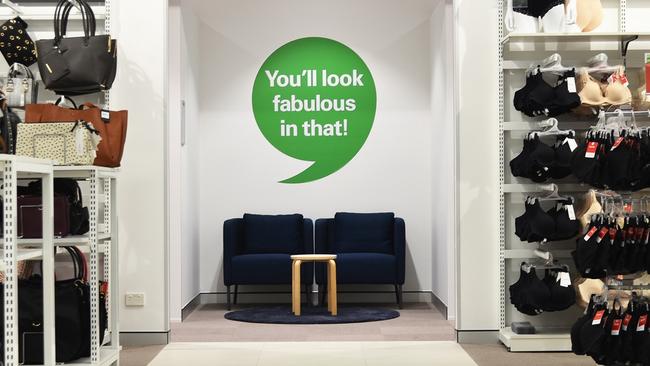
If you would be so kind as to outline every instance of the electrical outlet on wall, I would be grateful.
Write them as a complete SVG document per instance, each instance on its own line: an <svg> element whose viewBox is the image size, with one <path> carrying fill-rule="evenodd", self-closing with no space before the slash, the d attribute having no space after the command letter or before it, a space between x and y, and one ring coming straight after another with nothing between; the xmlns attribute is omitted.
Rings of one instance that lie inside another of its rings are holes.
<svg viewBox="0 0 650 366"><path fill-rule="evenodd" d="M125 300L127 308L128 307L133 307L144 306L145 304L145 294L143 293L127 293L125 296Z"/></svg>

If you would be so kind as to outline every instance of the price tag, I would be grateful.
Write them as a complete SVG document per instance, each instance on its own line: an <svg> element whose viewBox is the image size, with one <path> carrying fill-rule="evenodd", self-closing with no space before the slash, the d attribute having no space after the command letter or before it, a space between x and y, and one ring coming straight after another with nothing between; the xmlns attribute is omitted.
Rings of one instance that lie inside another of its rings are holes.
<svg viewBox="0 0 650 366"><path fill-rule="evenodd" d="M622 320L620 319L615 319L613 323L611 333L611 335L616 336L620 335L620 331L622 326Z"/></svg>
<svg viewBox="0 0 650 366"><path fill-rule="evenodd" d="M567 287L571 286L571 281L570 274L567 272L560 272L558 275L558 281L560 282L560 286L563 287L567 288Z"/></svg>
<svg viewBox="0 0 650 366"><path fill-rule="evenodd" d="M598 230L595 226L591 228L584 237L584 241L589 241L591 238L596 232Z"/></svg>
<svg viewBox="0 0 650 366"><path fill-rule="evenodd" d="M626 314L625 318L623 320L622 329L623 331L627 331L629 324L632 318L632 315L630 314Z"/></svg>
<svg viewBox="0 0 650 366"><path fill-rule="evenodd" d="M618 137L620 138L617 138L610 151L613 151L620 146L620 145L624 140L624 138L622 137Z"/></svg>
<svg viewBox="0 0 650 366"><path fill-rule="evenodd" d="M596 241L598 244L601 243L604 238L609 232L609 228L605 227L603 227L599 232Z"/></svg>
<svg viewBox="0 0 650 366"><path fill-rule="evenodd" d="M577 93L577 89L576 84L575 77L570 77L566 79L566 80L569 93Z"/></svg>
<svg viewBox="0 0 650 366"><path fill-rule="evenodd" d="M648 317L647 313L646 315L642 315L639 319L639 321L637 327L637 332L643 332L646 330L646 326Z"/></svg>
<svg viewBox="0 0 650 366"><path fill-rule="evenodd" d="M576 219L575 210L573 205L569 205L565 206L569 217L571 221L577 220Z"/></svg>
<svg viewBox="0 0 650 366"><path fill-rule="evenodd" d="M594 316L593 320L592 321L592 325L597 325L601 324L602 321L605 313L605 310L599 310Z"/></svg>
<svg viewBox="0 0 650 366"><path fill-rule="evenodd" d="M593 142L589 142L589 143L586 150L585 158L594 159L599 145L599 143L598 142L592 141Z"/></svg>
<svg viewBox="0 0 650 366"><path fill-rule="evenodd" d="M576 148L577 150L578 145L575 139L571 138L568 138L564 140L563 144L568 144L571 151L571 152L575 151Z"/></svg>

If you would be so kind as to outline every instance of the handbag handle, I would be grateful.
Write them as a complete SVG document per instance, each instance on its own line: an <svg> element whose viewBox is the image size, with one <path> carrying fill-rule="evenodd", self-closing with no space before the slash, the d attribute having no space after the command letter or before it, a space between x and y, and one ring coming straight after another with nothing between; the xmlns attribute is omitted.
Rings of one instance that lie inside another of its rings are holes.
<svg viewBox="0 0 650 366"><path fill-rule="evenodd" d="M60 97L54 104L57 106L66 101L68 101L72 104L74 108L72 109L79 109L77 105L74 100L67 96L60 96Z"/></svg>
<svg viewBox="0 0 650 366"><path fill-rule="evenodd" d="M11 65L9 70L8 75L11 79L17 76L22 72L22 73L25 77L29 79L34 79L33 74L30 69L21 63L16 62Z"/></svg>
<svg viewBox="0 0 650 366"><path fill-rule="evenodd" d="M65 246L63 248L66 250L72 259L74 267L74 280L79 280L83 281L85 277L84 268L83 262L79 256L78 248Z"/></svg>
<svg viewBox="0 0 650 366"><path fill-rule="evenodd" d="M84 36L86 40L91 36L95 36L96 32L96 19L93 11L89 4L84 0L73 0L79 5L79 9L83 20ZM61 38L67 34L67 28L69 17L74 6L70 0L66 0L67 3L61 17L60 22L60 30Z"/></svg>

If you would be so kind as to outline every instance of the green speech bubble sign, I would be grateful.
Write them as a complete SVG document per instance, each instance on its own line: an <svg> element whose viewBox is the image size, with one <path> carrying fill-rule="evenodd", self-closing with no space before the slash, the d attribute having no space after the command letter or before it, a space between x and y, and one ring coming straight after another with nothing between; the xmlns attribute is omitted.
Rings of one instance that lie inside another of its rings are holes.
<svg viewBox="0 0 650 366"><path fill-rule="evenodd" d="M340 42L324 38L311 37L295 40L279 48L265 61L256 78L253 90L253 110L258 126L265 137L277 150L296 159L314 162L308 169L280 183L302 183L311 182L328 176L345 166L360 150L369 136L375 117L377 100L375 83L368 67L354 51Z"/></svg>

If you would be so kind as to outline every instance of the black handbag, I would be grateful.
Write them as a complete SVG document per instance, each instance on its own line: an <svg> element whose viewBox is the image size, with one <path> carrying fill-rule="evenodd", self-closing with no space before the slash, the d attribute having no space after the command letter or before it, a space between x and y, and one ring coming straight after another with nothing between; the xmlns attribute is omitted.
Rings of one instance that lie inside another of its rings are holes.
<svg viewBox="0 0 650 366"><path fill-rule="evenodd" d="M9 65L19 63L29 67L37 61L36 50L33 42L27 31L28 24L19 17L7 21L0 26L0 51Z"/></svg>
<svg viewBox="0 0 650 366"><path fill-rule="evenodd" d="M69 231L70 235L83 235L89 231L89 214L88 207L83 207L82 195L81 188L76 180L67 178L54 178L54 193L60 195L65 196L69 204ZM41 185L40 181L35 181L30 183L29 184L27 190L29 195L41 195Z"/></svg>
<svg viewBox="0 0 650 366"><path fill-rule="evenodd" d="M68 19L73 6L68 0L60 0L55 10L54 23L55 38L48 40L40 40L36 42L39 70L46 88L62 95L80 95L94 93L110 89L115 78L117 62L116 40L111 39L111 35L96 35L96 20L92 9L85 0L77 0L81 11L84 36L80 37L66 37Z"/></svg>
<svg viewBox="0 0 650 366"><path fill-rule="evenodd" d="M64 247L73 259L75 271L75 277L68 280L56 281L55 286L55 312L56 362L70 362L90 355L90 288L85 280L86 272L83 256L76 247ZM44 363L43 340L43 313L42 278L34 275L31 279L18 281L18 325L19 363L27 365L39 365ZM100 294L99 302L100 344L103 340L104 334L107 324L107 314L104 294ZM4 308L0 307L1 320L4 325ZM0 356L4 357L4 347L0 347ZM0 292L0 301L4 301L4 292ZM0 340L4 341L4 333L0 332Z"/></svg>
<svg viewBox="0 0 650 366"><path fill-rule="evenodd" d="M22 122L19 116L12 111L7 105L6 101L2 100L0 103L0 133L1 141L0 152L7 154L15 154L17 138L17 125Z"/></svg>

